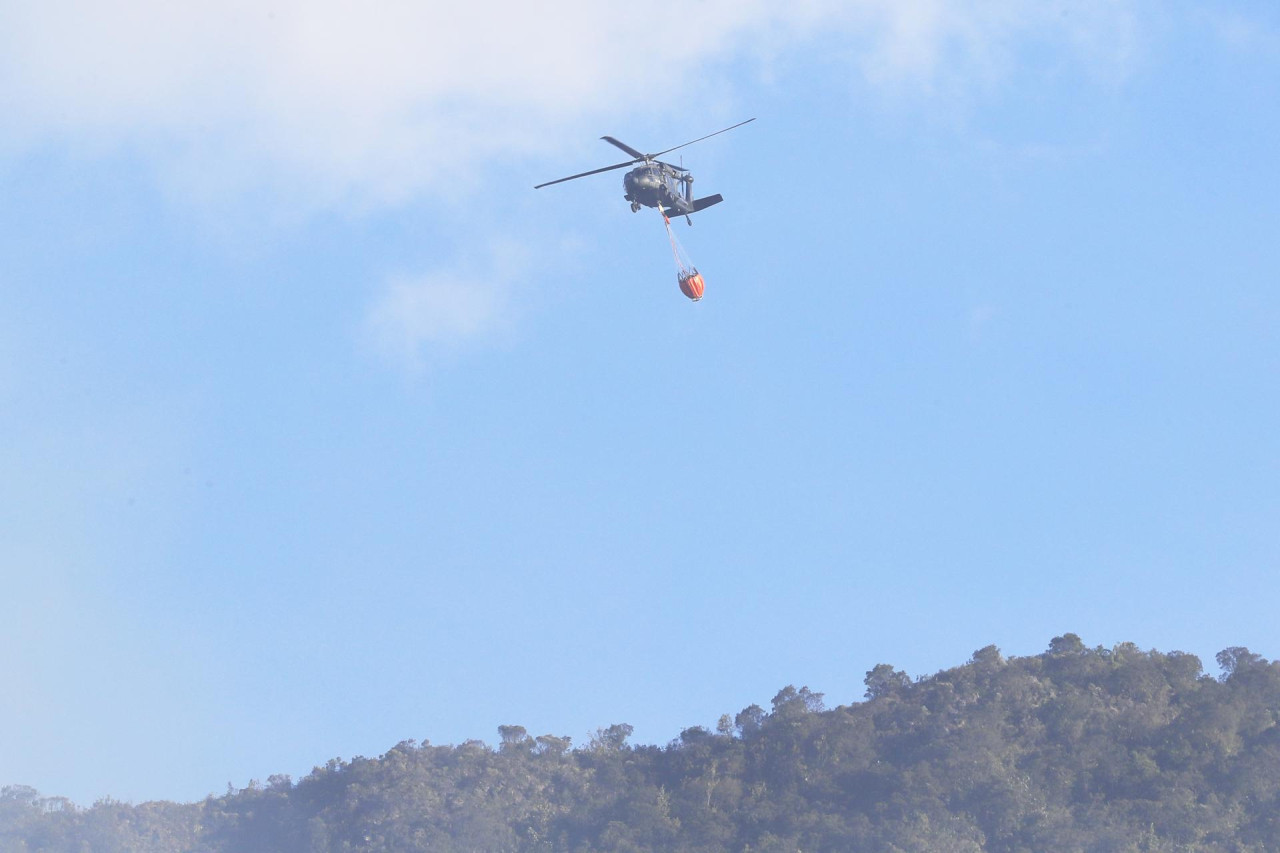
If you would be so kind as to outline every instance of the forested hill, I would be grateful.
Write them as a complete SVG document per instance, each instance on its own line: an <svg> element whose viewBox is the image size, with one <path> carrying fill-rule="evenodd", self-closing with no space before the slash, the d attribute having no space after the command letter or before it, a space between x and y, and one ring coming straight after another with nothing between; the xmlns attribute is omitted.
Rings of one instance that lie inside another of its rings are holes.
<svg viewBox="0 0 1280 853"><path fill-rule="evenodd" d="M630 746L625 723L605 728L576 750L564 736L531 737L519 726L503 726L496 749L475 741L452 747L402 742L379 758L331 761L295 783L283 776L195 804L101 802L85 810L18 786L0 794L0 851L188 851L240 853L255 851L931 851L1280 851L1280 666L1239 647L1218 654L1222 677L1209 677L1192 654L1144 652L1132 644L1090 649L1071 633L1054 639L1044 655L1004 659L994 646L977 651L967 664L915 682L886 664L866 674L866 701L825 711L822 694L786 687L766 710L754 705L708 729L694 726L666 746Z"/></svg>

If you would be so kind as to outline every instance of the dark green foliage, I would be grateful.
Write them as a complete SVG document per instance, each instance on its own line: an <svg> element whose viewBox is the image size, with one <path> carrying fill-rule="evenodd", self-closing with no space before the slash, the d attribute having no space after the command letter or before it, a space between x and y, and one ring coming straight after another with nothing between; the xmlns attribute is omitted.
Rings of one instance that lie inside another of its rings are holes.
<svg viewBox="0 0 1280 853"><path fill-rule="evenodd" d="M520 725L501 726L497 750L475 741L449 748L404 741L377 759L334 760L295 783L284 775L196 804L100 802L85 810L18 785L0 790L0 853L149 853L345 853L349 851L665 851L757 853L764 851L933 851L1018 853L1068 851L1260 853L1280 848L1280 666L1239 647L1220 653L1221 679L1206 676L1194 655L1142 651L1132 644L1090 649L1076 635L1065 634L1041 656L1005 659L993 645L976 651L967 664L915 682L886 663L866 674L867 701L825 710L822 694L788 685L772 699L770 713L754 705L710 728L693 725L666 747L628 745L633 727L619 723L600 730L576 751L567 737L531 736Z"/></svg>

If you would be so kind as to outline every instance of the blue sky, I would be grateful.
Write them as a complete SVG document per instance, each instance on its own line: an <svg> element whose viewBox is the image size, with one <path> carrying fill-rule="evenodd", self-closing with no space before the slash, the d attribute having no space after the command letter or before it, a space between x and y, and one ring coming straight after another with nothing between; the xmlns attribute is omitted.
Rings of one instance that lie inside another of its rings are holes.
<svg viewBox="0 0 1280 853"><path fill-rule="evenodd" d="M1280 486L1279 194L1280 15L1272 4L1103 2L658 3L644 16L607 4L556 0L534 15L517 4L192 3L66 3L0 8L0 587L0 779L77 799L193 799L278 772L300 776L332 756L377 755L402 739L493 740L501 723L575 738L620 721L656 744L802 683L838 704L861 698L863 673L883 661L921 676L959 663L990 642L1012 655L1038 654L1059 633L1201 655L1235 644L1279 657ZM619 171L534 192L533 184L620 160L601 134L655 151L755 115L756 123L681 151L699 190L727 198L677 233L708 281L701 304L681 296L657 214L628 212ZM655 38L652 20L681 23Z"/></svg>

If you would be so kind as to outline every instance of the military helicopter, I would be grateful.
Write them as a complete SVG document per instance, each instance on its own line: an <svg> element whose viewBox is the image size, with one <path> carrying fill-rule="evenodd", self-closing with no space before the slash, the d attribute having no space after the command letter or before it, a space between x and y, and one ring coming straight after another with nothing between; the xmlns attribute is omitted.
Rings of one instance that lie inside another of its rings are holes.
<svg viewBox="0 0 1280 853"><path fill-rule="evenodd" d="M605 136L600 138L624 151L635 159L540 184L535 189L587 176L641 164L624 175L624 199L630 202L632 212L638 212L642 206L655 207L666 216L685 216L688 223L693 224L688 216L724 200L719 193L694 200L692 193L693 176L687 169L655 159L676 150L736 128L756 120L752 118L716 132L653 154L645 154L611 136Z"/></svg>

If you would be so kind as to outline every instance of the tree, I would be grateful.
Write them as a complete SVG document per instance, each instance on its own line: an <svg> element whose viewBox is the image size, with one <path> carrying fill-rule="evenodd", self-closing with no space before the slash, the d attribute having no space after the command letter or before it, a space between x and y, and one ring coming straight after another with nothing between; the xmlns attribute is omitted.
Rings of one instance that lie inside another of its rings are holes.
<svg viewBox="0 0 1280 853"><path fill-rule="evenodd" d="M614 724L606 728L597 729L590 739L589 748L594 751L619 751L627 748L626 742L633 732L635 728L629 724Z"/></svg>
<svg viewBox="0 0 1280 853"><path fill-rule="evenodd" d="M1226 680L1236 672L1257 664L1264 664L1268 662L1261 656L1244 647L1230 647L1219 652L1216 656L1216 660L1222 671L1222 680Z"/></svg>
<svg viewBox="0 0 1280 853"><path fill-rule="evenodd" d="M910 678L905 672L894 669L890 664L880 663L865 674L864 683L866 687L865 698L870 700L893 694L911 684Z"/></svg>
<svg viewBox="0 0 1280 853"><path fill-rule="evenodd" d="M1052 656L1076 655L1085 653L1085 647L1080 637L1072 632L1051 639L1047 652Z"/></svg>
<svg viewBox="0 0 1280 853"><path fill-rule="evenodd" d="M813 712L821 711L824 707L823 700L824 694L811 691L806 685L798 690L792 685L787 685L774 696L772 700L773 715L779 718Z"/></svg>
<svg viewBox="0 0 1280 853"><path fill-rule="evenodd" d="M683 744L692 744L706 739L712 736L711 732L703 726L694 726L682 730L679 736L679 741Z"/></svg>
<svg viewBox="0 0 1280 853"><path fill-rule="evenodd" d="M734 719L734 724L740 736L746 738L759 731L767 714L758 704L752 704L738 713Z"/></svg>
<svg viewBox="0 0 1280 853"><path fill-rule="evenodd" d="M546 754L554 756L562 756L570 749L572 741L569 736L558 737L548 734L544 734L536 738L537 750L540 754Z"/></svg>
<svg viewBox="0 0 1280 853"><path fill-rule="evenodd" d="M295 783L282 776L194 804L99 802L88 810L18 785L0 790L0 853L339 853L430 850L442 853L570 851L708 853L872 850L1019 853L1039 850L1260 853L1280 850L1280 667L1238 646L1219 655L1224 681L1204 676L1194 656L1143 651L1133 644L1091 648L1067 634L1039 656L1003 659L994 645L975 651L969 663L914 681L885 663L867 673L868 701L822 711L821 694L789 685L774 696L772 715L755 704L716 725L717 735L694 725L664 747L627 744L633 727L622 723L598 730L587 747L572 751L569 737L531 737L521 726L501 726L497 750L477 741L439 747L403 742L379 757L330 762Z"/></svg>
<svg viewBox="0 0 1280 853"><path fill-rule="evenodd" d="M997 646L993 645L988 645L974 652L969 661L980 669L988 670L993 669L1003 664L1004 660Z"/></svg>
<svg viewBox="0 0 1280 853"><path fill-rule="evenodd" d="M500 752L508 754L525 752L530 752L534 744L527 734L525 727L517 725L500 725L498 729L500 740L499 748Z"/></svg>

